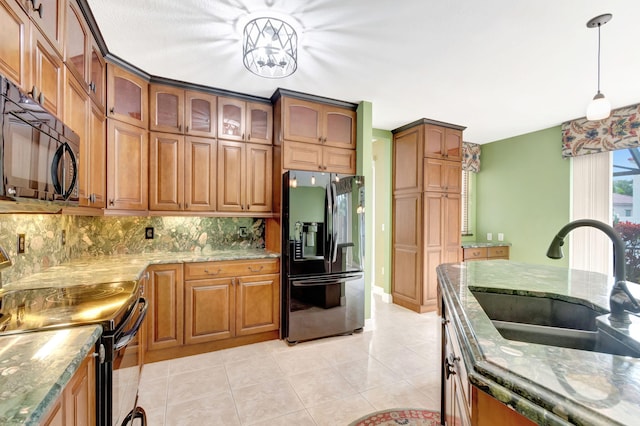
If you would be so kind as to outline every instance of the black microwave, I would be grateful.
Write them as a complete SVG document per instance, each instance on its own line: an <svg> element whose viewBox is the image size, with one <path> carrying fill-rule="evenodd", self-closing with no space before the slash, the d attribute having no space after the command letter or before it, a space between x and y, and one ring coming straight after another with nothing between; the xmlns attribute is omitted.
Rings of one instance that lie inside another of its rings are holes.
<svg viewBox="0 0 640 426"><path fill-rule="evenodd" d="M0 170L2 177L2 184L0 188L0 199L20 201L35 200L53 202L62 202L67 205L77 205L79 197L78 182L78 170L79 136L58 119L6 78L0 76Z"/></svg>

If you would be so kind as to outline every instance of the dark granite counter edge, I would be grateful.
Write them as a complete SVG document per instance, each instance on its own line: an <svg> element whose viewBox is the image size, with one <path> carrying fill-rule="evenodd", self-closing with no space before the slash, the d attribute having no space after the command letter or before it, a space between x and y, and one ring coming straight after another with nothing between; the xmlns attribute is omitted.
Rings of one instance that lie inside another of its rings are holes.
<svg viewBox="0 0 640 426"><path fill-rule="evenodd" d="M461 342L460 348L469 379L472 384L529 419L539 424L558 426L562 426L574 424L595 425L612 425L612 420L576 405L562 396L531 383L505 369L484 361L484 356L469 321L466 316L457 296L449 287L449 278L439 266L437 272L442 298L447 307L451 322ZM561 408L564 412L556 414L553 408ZM559 400L565 403L558 404Z"/></svg>
<svg viewBox="0 0 640 426"><path fill-rule="evenodd" d="M90 353L94 351L95 345L102 333L102 326L87 326L95 328L91 336L77 353L59 378L46 395L33 410L30 417L26 419L24 424L28 426L35 426L40 424L51 408L53 403L59 398L65 388L84 360Z"/></svg>

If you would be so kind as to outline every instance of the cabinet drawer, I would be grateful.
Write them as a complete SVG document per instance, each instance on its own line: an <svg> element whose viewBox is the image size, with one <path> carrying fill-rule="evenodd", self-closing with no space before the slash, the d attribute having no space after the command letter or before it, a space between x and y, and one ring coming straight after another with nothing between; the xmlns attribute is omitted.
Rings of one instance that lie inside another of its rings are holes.
<svg viewBox="0 0 640 426"><path fill-rule="evenodd" d="M487 257L493 259L499 258L502 259L508 259L509 257L509 247L507 246L499 246L495 247L489 247Z"/></svg>
<svg viewBox="0 0 640 426"><path fill-rule="evenodd" d="M254 259L250 260L210 262L185 263L185 280L195 279L218 278L228 277L247 276L258 274L270 274L279 273L279 259Z"/></svg>
<svg viewBox="0 0 640 426"><path fill-rule="evenodd" d="M463 261L478 259L478 260L487 258L487 249L486 247L483 247L479 248L465 248L463 251Z"/></svg>

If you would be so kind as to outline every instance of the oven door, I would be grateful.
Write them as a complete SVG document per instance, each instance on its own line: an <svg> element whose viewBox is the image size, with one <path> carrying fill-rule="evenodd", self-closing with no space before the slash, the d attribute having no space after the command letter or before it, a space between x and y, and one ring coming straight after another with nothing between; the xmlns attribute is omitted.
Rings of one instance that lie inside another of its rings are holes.
<svg viewBox="0 0 640 426"><path fill-rule="evenodd" d="M122 330L115 335L115 342L113 348L112 375L112 389L111 426L131 425L139 412L144 412L137 408L137 395L143 364L143 355L141 345L137 344L142 340L141 332L148 305L144 298L140 298L138 303Z"/></svg>

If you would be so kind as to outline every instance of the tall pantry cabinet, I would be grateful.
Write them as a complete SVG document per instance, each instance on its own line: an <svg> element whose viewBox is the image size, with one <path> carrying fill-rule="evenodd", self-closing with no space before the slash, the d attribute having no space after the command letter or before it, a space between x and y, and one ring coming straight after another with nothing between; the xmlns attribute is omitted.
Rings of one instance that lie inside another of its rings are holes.
<svg viewBox="0 0 640 426"><path fill-rule="evenodd" d="M417 312L424 312L436 309L437 289L437 278L435 268L442 263L457 262L461 260L461 188L462 132L465 127L426 119L422 119L393 130L393 207L392 256L392 292L393 302Z"/></svg>

